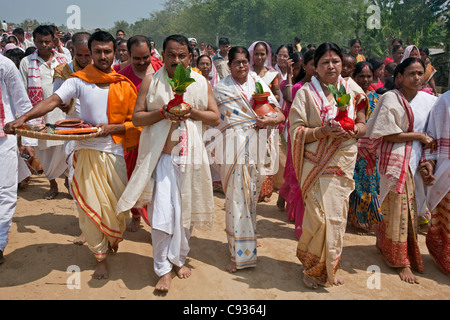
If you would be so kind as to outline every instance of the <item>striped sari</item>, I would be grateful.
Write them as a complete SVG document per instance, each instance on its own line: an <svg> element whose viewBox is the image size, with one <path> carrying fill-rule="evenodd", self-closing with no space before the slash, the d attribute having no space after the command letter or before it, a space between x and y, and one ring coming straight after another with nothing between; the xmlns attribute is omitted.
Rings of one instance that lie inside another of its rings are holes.
<svg viewBox="0 0 450 320"><path fill-rule="evenodd" d="M252 108L252 100L251 95L255 90L256 80L262 84L266 92L270 90L260 78L251 73L246 84L242 87L233 79L231 75L221 80L214 89L214 93L221 115L221 123L217 128L217 135L206 143L208 150L218 164L214 164L220 174L226 199L225 205L226 209L226 231L231 257L231 261L236 263L237 270L256 266L257 255L256 226L256 207L265 175L270 173L264 164L269 154L272 159L277 159L277 149L268 152L268 148L279 145L276 140L269 146L268 141L277 137L276 130L269 130L269 137L261 130L255 130L256 115ZM278 107L278 103L272 94L268 101ZM223 151L223 159L218 159L217 154ZM258 145L262 152L258 157Z"/></svg>
<svg viewBox="0 0 450 320"><path fill-rule="evenodd" d="M450 115L450 91L441 96L431 111L429 120L427 124L427 134L436 139L438 146L437 152L430 153L427 149L424 153L425 160L436 162L434 173L435 180L432 186L427 188L427 203L428 207L431 212L431 219L430 228L426 237L426 244L430 254L441 271L450 276L450 190L450 125L449 121Z"/></svg>
<svg viewBox="0 0 450 320"><path fill-rule="evenodd" d="M411 160L413 153L413 141L398 143L383 141L383 137L404 132L414 132L415 115L409 103L399 91L393 90L383 95L368 122L366 136L359 143L359 154L368 161L367 170L369 175L375 167L375 157L374 150L378 155L379 161L377 165L380 176L380 200L383 220L379 225L377 232L377 247L386 263L392 267L411 267L420 272L425 271L419 248L417 234L418 229L417 220L417 208L413 167Z"/></svg>

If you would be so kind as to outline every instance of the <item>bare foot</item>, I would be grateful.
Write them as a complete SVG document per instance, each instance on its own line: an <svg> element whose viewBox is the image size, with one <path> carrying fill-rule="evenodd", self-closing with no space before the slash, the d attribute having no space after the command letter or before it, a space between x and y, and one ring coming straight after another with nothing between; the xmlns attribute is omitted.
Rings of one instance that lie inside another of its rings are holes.
<svg viewBox="0 0 450 320"><path fill-rule="evenodd" d="M81 234L81 235L73 240L73 243L77 245L82 245L87 242L86 241L84 234Z"/></svg>
<svg viewBox="0 0 450 320"><path fill-rule="evenodd" d="M48 200L52 200L56 198L56 197L59 193L57 189L55 190L56 189L51 189L44 194L44 199Z"/></svg>
<svg viewBox="0 0 450 320"><path fill-rule="evenodd" d="M191 271L188 267L184 266L180 267L174 266L175 271L177 275L180 279L185 279L189 278L191 274Z"/></svg>
<svg viewBox="0 0 450 320"><path fill-rule="evenodd" d="M277 202L277 206L280 211L285 211L285 199L281 196L279 195Z"/></svg>
<svg viewBox="0 0 450 320"><path fill-rule="evenodd" d="M136 232L140 227L140 217L138 217L132 216L132 218L129 224L127 225L126 230L130 232Z"/></svg>
<svg viewBox="0 0 450 320"><path fill-rule="evenodd" d="M256 246L257 248L262 246L261 242L258 240L257 239Z"/></svg>
<svg viewBox="0 0 450 320"><path fill-rule="evenodd" d="M317 289L318 287L318 285L316 281L307 275L305 274L303 278L303 281L306 286L311 289Z"/></svg>
<svg viewBox="0 0 450 320"><path fill-rule="evenodd" d="M344 283L344 282L343 278L335 276L333 281L333 285L340 286L338 285L343 285Z"/></svg>
<svg viewBox="0 0 450 320"><path fill-rule="evenodd" d="M119 246L117 243L115 247L112 247L110 243L108 243L108 252L111 253L117 253Z"/></svg>
<svg viewBox="0 0 450 320"><path fill-rule="evenodd" d="M104 261L97 261L97 264L96 269L94 273L93 278L99 280L104 279L108 279L109 276L107 267L106 260L102 260Z"/></svg>
<svg viewBox="0 0 450 320"><path fill-rule="evenodd" d="M171 281L171 272L170 272L165 275L161 277L156 285L156 290L163 291L167 292L169 289Z"/></svg>
<svg viewBox="0 0 450 320"><path fill-rule="evenodd" d="M422 224L424 225L420 225L419 228L419 232L426 235L428 231L430 226L428 225L430 224Z"/></svg>
<svg viewBox="0 0 450 320"><path fill-rule="evenodd" d="M64 184L67 189L67 190L70 195L70 188L69 184L68 177L66 177L65 180Z"/></svg>
<svg viewBox="0 0 450 320"><path fill-rule="evenodd" d="M404 281L411 284L419 284L419 282L417 278L412 272L410 268L411 267L404 267L402 268L398 268L398 270L397 271L402 281Z"/></svg>
<svg viewBox="0 0 450 320"><path fill-rule="evenodd" d="M44 199L48 200L52 200L56 198L56 196L59 194L58 190L58 186L56 180L50 180L50 190L45 193L44 195Z"/></svg>
<svg viewBox="0 0 450 320"><path fill-rule="evenodd" d="M237 272L237 269L236 262L231 261L227 267L226 268L227 271L231 273Z"/></svg>

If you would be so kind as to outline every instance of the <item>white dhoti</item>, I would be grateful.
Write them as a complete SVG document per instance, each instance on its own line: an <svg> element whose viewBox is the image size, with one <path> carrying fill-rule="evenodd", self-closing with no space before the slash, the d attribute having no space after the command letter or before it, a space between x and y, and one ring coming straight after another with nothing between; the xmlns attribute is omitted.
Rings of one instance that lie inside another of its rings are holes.
<svg viewBox="0 0 450 320"><path fill-rule="evenodd" d="M2 167L0 171L0 250L3 252L8 242L8 235L14 213L16 209L17 199L18 173L18 153L16 140L16 136L7 136L7 137L0 139L0 163Z"/></svg>
<svg viewBox="0 0 450 320"><path fill-rule="evenodd" d="M18 161L18 183L19 183L31 176L31 173L24 159L19 156Z"/></svg>
<svg viewBox="0 0 450 320"><path fill-rule="evenodd" d="M154 268L156 275L160 277L170 272L173 266L182 267L185 262L190 249L188 241L190 237L190 230L183 227L181 209L181 199L180 188L181 174L179 170L172 160L172 156L167 154L162 153L153 174L155 184L152 205L149 206L149 213L152 229L152 237Z"/></svg>
<svg viewBox="0 0 450 320"><path fill-rule="evenodd" d="M62 143L61 145L53 146L45 149L35 148L36 155L38 159L42 166L44 173L48 180L53 180L58 178L64 174L67 176L67 172L68 166L66 162L65 146Z"/></svg>

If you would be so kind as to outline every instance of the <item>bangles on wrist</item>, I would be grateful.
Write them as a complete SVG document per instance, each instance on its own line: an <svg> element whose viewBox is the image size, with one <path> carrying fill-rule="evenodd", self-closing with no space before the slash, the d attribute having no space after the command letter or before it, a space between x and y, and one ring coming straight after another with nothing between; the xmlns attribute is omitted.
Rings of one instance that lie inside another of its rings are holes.
<svg viewBox="0 0 450 320"><path fill-rule="evenodd" d="M316 135L316 130L320 129L321 128L317 127L313 129L313 137L315 140L319 140Z"/></svg>
<svg viewBox="0 0 450 320"><path fill-rule="evenodd" d="M164 113L163 108L162 106L159 110L160 113L164 119L167 119L166 115Z"/></svg>

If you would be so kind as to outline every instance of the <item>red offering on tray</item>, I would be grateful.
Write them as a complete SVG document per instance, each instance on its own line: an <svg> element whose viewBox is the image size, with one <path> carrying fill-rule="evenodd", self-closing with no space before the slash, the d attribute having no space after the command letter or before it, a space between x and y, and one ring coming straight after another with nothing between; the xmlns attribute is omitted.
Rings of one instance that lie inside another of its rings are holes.
<svg viewBox="0 0 450 320"><path fill-rule="evenodd" d="M85 134L96 133L100 130L96 127L88 127L84 128L75 128L59 129L55 130L55 133L58 134L64 135L64 134L68 135L77 134Z"/></svg>

